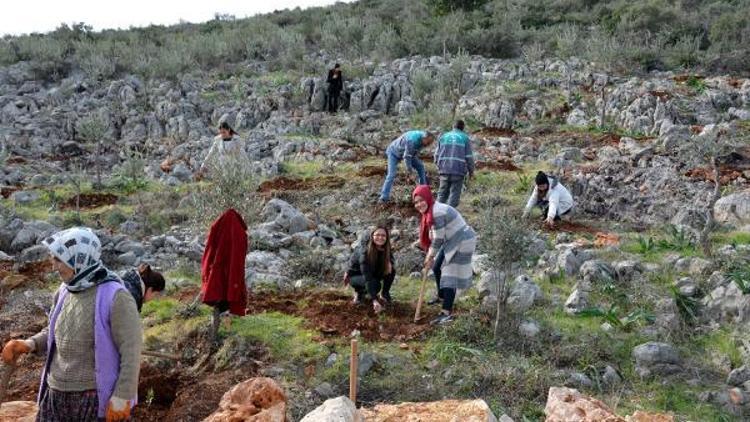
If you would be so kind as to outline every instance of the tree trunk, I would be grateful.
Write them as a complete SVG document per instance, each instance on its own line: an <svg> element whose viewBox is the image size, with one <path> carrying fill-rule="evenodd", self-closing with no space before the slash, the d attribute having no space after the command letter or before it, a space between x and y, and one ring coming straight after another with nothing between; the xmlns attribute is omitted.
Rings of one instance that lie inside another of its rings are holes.
<svg viewBox="0 0 750 422"><path fill-rule="evenodd" d="M497 298L496 314L495 318L494 331L493 336L496 341L498 337L501 317L505 309L505 306L508 294L508 281L510 277L510 268L506 267L503 272L503 274L497 276L498 289Z"/></svg>
<svg viewBox="0 0 750 422"><path fill-rule="evenodd" d="M712 258L712 252L710 236L713 230L715 224L714 213L714 207L716 202L720 199L721 193L721 185L720 172L716 158L715 156L711 158L711 163L714 185L714 189L708 203L706 211L706 221L704 227L699 236L699 242L704 254L707 258Z"/></svg>

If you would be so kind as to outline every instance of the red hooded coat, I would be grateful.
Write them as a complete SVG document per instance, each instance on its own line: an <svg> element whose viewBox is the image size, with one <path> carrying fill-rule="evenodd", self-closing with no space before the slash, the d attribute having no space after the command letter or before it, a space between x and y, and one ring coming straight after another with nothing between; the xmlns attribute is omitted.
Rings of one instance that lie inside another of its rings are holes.
<svg viewBox="0 0 750 422"><path fill-rule="evenodd" d="M242 218L235 210L229 209L218 218L211 226L202 260L202 289L203 303L215 306L225 302L229 303L229 311L233 314L241 316L246 315L247 297L247 291L245 281L245 259L248 247L247 227Z"/></svg>

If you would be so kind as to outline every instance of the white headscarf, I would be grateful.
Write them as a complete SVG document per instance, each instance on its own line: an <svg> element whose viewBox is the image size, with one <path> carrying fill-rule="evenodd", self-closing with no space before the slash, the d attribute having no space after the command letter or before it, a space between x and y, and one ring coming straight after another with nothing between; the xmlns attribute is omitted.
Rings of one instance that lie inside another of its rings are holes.
<svg viewBox="0 0 750 422"><path fill-rule="evenodd" d="M107 279L97 270L102 269L109 273L100 261L101 253L101 242L91 229L83 227L76 227L58 232L47 238L43 242L52 255L74 271L75 275L72 279L66 282L68 291L79 292L87 289Z"/></svg>

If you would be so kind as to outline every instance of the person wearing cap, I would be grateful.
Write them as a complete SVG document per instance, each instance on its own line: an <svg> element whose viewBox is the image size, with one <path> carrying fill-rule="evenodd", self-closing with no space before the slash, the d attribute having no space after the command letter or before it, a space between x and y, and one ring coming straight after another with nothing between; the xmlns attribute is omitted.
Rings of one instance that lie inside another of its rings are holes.
<svg viewBox="0 0 750 422"><path fill-rule="evenodd" d="M44 240L43 244L49 249L53 268L63 281L54 296L48 326L27 340L9 340L2 349L2 358L5 363L15 365L20 355L32 352L46 356L38 397L39 408L36 420L40 422L77 421L85 422L130 420L131 410L137 404L138 384L142 343L142 331L141 322L134 299L117 276L105 267L101 261L101 242L89 228L76 227L59 232Z"/></svg>
<svg viewBox="0 0 750 422"><path fill-rule="evenodd" d="M379 201L387 204L390 200L390 194L396 177L399 162L403 160L409 173L415 172L417 177L417 181L419 185L424 185L428 183L424 165L419 157L420 149L431 146L436 136L431 132L419 130L411 130L404 133L390 143L386 150L387 164L387 172L385 180L381 190Z"/></svg>
<svg viewBox="0 0 750 422"><path fill-rule="evenodd" d="M568 214L574 206L574 202L571 193L555 177L546 175L543 171L539 171L536 176L535 181L535 187L526 205L523 216L527 218L530 214L533 207L536 206L543 210L543 216L548 227L554 227L556 221L560 221L562 216Z"/></svg>

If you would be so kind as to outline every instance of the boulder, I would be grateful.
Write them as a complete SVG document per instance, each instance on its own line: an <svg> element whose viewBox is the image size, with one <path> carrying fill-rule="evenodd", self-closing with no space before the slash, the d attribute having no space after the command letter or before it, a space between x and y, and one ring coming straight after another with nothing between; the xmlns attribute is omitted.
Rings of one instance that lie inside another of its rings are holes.
<svg viewBox="0 0 750 422"><path fill-rule="evenodd" d="M585 309L588 305L588 291L580 286L576 286L574 290L570 295L566 301L564 305L564 309L566 313L573 315Z"/></svg>
<svg viewBox="0 0 750 422"><path fill-rule="evenodd" d="M204 420L204 422L242 421L249 422L286 422L286 394L273 379L261 377L259 378L251 378L236 385L223 396L216 411Z"/></svg>
<svg viewBox="0 0 750 422"><path fill-rule="evenodd" d="M615 277L615 272L611 266L607 262L600 260L589 260L582 265L579 272L585 282L593 284L604 284L613 282Z"/></svg>
<svg viewBox="0 0 750 422"><path fill-rule="evenodd" d="M530 278L524 275L520 275L515 280L506 302L510 309L518 313L522 313L532 307L535 301L542 298L542 291Z"/></svg>
<svg viewBox="0 0 750 422"><path fill-rule="evenodd" d="M328 399L321 405L314 410L303 417L300 422L363 422L363 418L357 409L355 404L347 397L342 396L336 398Z"/></svg>
<svg viewBox="0 0 750 422"><path fill-rule="evenodd" d="M715 217L718 222L739 225L750 223L750 189L744 191L735 193L724 197L718 200L714 206L714 211Z"/></svg>
<svg viewBox="0 0 750 422"><path fill-rule="evenodd" d="M446 400L434 402L423 402L419 403L405 402L397 405L385 404L380 404L370 409L361 409L360 412L366 422L388 422L392 421L415 422L423 421L438 422L498 422L496 418L485 401L479 400Z"/></svg>
<svg viewBox="0 0 750 422"><path fill-rule="evenodd" d="M624 418L617 415L604 403L594 398L586 396L574 389L561 387L552 387L549 391L545 408L546 422L674 422L674 416L663 414L653 414L637 411L632 415Z"/></svg>
<svg viewBox="0 0 750 422"><path fill-rule="evenodd" d="M634 348L632 353L636 363L636 372L642 377L647 377L653 375L668 375L681 371L682 367L682 361L677 350L671 344L656 342L649 342L640 345Z"/></svg>
<svg viewBox="0 0 750 422"><path fill-rule="evenodd" d="M744 365L731 371L729 375L727 380L727 384L734 386L742 386L745 382L750 381L750 369Z"/></svg>
<svg viewBox="0 0 750 422"><path fill-rule="evenodd" d="M718 322L729 322L742 323L750 320L750 295L745 295L735 282L729 282L716 286L702 301L704 307L703 314L709 321Z"/></svg>
<svg viewBox="0 0 750 422"><path fill-rule="evenodd" d="M25 249L18 255L17 262L20 264L25 264L42 261L48 258L50 254L48 248L43 245L36 245Z"/></svg>
<svg viewBox="0 0 750 422"><path fill-rule="evenodd" d="M3 403L0 406L0 421L29 422L34 422L38 411L38 407L35 401L12 401Z"/></svg>
<svg viewBox="0 0 750 422"><path fill-rule="evenodd" d="M297 209L285 201L278 199L272 199L267 203L262 212L263 217L268 221L272 221L283 231L289 234L294 234L300 232L307 231L313 224Z"/></svg>

